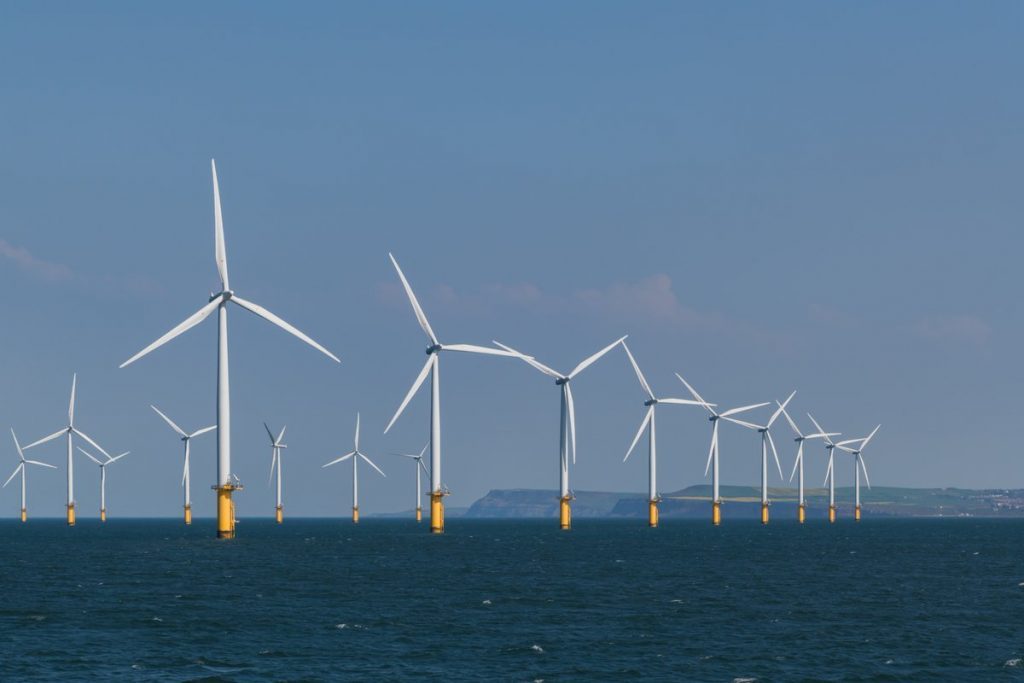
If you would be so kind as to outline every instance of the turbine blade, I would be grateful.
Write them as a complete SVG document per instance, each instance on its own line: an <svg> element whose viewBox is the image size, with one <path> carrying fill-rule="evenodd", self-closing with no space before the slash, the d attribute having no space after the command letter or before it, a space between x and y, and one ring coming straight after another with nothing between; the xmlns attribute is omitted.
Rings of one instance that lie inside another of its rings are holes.
<svg viewBox="0 0 1024 683"><path fill-rule="evenodd" d="M418 456L422 459L430 445L430 441L428 439L428 441L425 445L421 450Z"/></svg>
<svg viewBox="0 0 1024 683"><path fill-rule="evenodd" d="M695 400L682 399L674 398L666 398L662 399L655 399L660 403L683 405L689 405L704 406L705 404Z"/></svg>
<svg viewBox="0 0 1024 683"><path fill-rule="evenodd" d="M366 456L361 453L356 454L383 476L386 477L386 474L375 464Z"/></svg>
<svg viewBox="0 0 1024 683"><path fill-rule="evenodd" d="M229 285L226 251L218 178L216 169L215 160L211 159L211 166L214 196L215 226L215 259L222 286L222 291L228 291Z"/></svg>
<svg viewBox="0 0 1024 683"><path fill-rule="evenodd" d="M791 474L789 481L792 482L793 478L802 459L803 455L803 442L799 443L797 454Z"/></svg>
<svg viewBox="0 0 1024 683"><path fill-rule="evenodd" d="M713 415L715 414L711 407L713 405L706 402L695 390L679 373L675 373L676 377L681 381L695 399L698 401Z"/></svg>
<svg viewBox="0 0 1024 683"><path fill-rule="evenodd" d="M869 435L864 441L861 445L860 449L862 452L867 445L872 439L875 435L880 429L881 425L879 424Z"/></svg>
<svg viewBox="0 0 1024 683"><path fill-rule="evenodd" d="M193 438L217 429L217 425L212 425L192 433L188 438Z"/></svg>
<svg viewBox="0 0 1024 683"><path fill-rule="evenodd" d="M27 450L37 446L55 439L66 434L68 432L68 428L65 427L57 432L32 443L27 446L25 446L23 450Z"/></svg>
<svg viewBox="0 0 1024 683"><path fill-rule="evenodd" d="M385 435L388 432L423 383L436 362L436 354L431 354L408 392L394 415L388 424L384 431Z"/></svg>
<svg viewBox="0 0 1024 683"><path fill-rule="evenodd" d="M188 435L175 423L166 415L153 405L151 407L158 415L162 417L165 422L175 431L182 437L187 437Z"/></svg>
<svg viewBox="0 0 1024 683"><path fill-rule="evenodd" d="M186 459L183 469L183 474L181 482L181 486L184 487L187 474L189 473L189 465Z"/></svg>
<svg viewBox="0 0 1024 683"><path fill-rule="evenodd" d="M44 467L53 469L57 469L57 467L51 464L33 460L24 460L25 463Z"/></svg>
<svg viewBox="0 0 1024 683"><path fill-rule="evenodd" d="M871 486L868 474L864 460L862 456L858 456L858 461L859 463L869 489L871 488Z"/></svg>
<svg viewBox="0 0 1024 683"><path fill-rule="evenodd" d="M357 453L359 450L360 422L360 415L357 411L357 419L355 429L354 445L354 449Z"/></svg>
<svg viewBox="0 0 1024 683"><path fill-rule="evenodd" d="M831 476L833 472L833 466L834 458L830 454L829 462L826 473L825 482L824 480L823 486L827 485Z"/></svg>
<svg viewBox="0 0 1024 683"><path fill-rule="evenodd" d="M762 403L754 404L728 410L720 414L721 417L725 417L737 414L769 405L768 401Z"/></svg>
<svg viewBox="0 0 1024 683"><path fill-rule="evenodd" d="M272 323L306 343L324 354L336 362L340 363L340 359L314 340L293 326L261 306L236 296L232 296L231 301Z"/></svg>
<svg viewBox="0 0 1024 683"><path fill-rule="evenodd" d="M785 406L783 406L776 401L777 405L781 405L780 406L782 410L782 414L797 437L808 438L803 435L791 417L785 409Z"/></svg>
<svg viewBox="0 0 1024 683"><path fill-rule="evenodd" d="M494 344L503 349L512 353L525 362L541 372L555 379L559 379L563 376L551 368L537 361L533 358L522 353L510 347L495 340L492 340Z"/></svg>
<svg viewBox="0 0 1024 683"><path fill-rule="evenodd" d="M17 438L13 428L10 429L12 436L13 440L15 444L17 452L19 456L20 460L24 461L25 459L23 453L23 451Z"/></svg>
<svg viewBox="0 0 1024 683"><path fill-rule="evenodd" d="M826 434L826 430L821 427L808 411L807 415L819 433ZM833 443L828 436L824 436L825 442L831 445Z"/></svg>
<svg viewBox="0 0 1024 683"><path fill-rule="evenodd" d="M103 464L108 465L130 454L130 450L129 452L124 452L112 458L108 459L108 461Z"/></svg>
<svg viewBox="0 0 1024 683"><path fill-rule="evenodd" d="M1 488L5 488L10 481L13 480L16 475L21 471L24 466L24 463L20 462L10 476L5 482Z"/></svg>
<svg viewBox="0 0 1024 683"><path fill-rule="evenodd" d="M276 446L276 442L273 434L266 422L263 422L264 426L272 445Z"/></svg>
<svg viewBox="0 0 1024 683"><path fill-rule="evenodd" d="M632 442L624 458L623 462L627 461L645 430L650 422L654 408L652 404L648 409Z"/></svg>
<svg viewBox="0 0 1024 683"><path fill-rule="evenodd" d="M277 438L275 442L275 443L279 445L282 443L284 434L285 434L288 425L284 425Z"/></svg>
<svg viewBox="0 0 1024 683"><path fill-rule="evenodd" d="M728 421L752 430L758 430L762 428L761 426L752 423L737 419L729 417L723 415L722 418Z"/></svg>
<svg viewBox="0 0 1024 683"><path fill-rule="evenodd" d="M76 428L72 428L72 432L85 440L109 459L110 459L111 455L107 452L92 439L87 435Z"/></svg>
<svg viewBox="0 0 1024 683"><path fill-rule="evenodd" d="M98 465L104 465L101 461L93 456L91 454L80 447L76 447L80 452L85 455L91 460Z"/></svg>
<svg viewBox="0 0 1024 683"><path fill-rule="evenodd" d="M439 344L438 339L431 328L423 310L418 301L411 287L398 264L394 256L389 252L389 256L398 274L413 309L415 315L422 329L426 333L432 344Z"/></svg>
<svg viewBox="0 0 1024 683"><path fill-rule="evenodd" d="M74 425L74 413L76 393L77 377L77 373L73 373L73 380L70 397L68 414L69 418L69 425Z"/></svg>
<svg viewBox="0 0 1024 683"><path fill-rule="evenodd" d="M797 391L793 391L789 396L783 403L779 405L778 409L774 412L767 424L767 427L770 428L792 399L795 395Z"/></svg>
<svg viewBox="0 0 1024 683"><path fill-rule="evenodd" d="M425 464L424 463L422 459L421 459L417 462L419 462L419 467L422 468L423 472L429 477L429 470Z"/></svg>
<svg viewBox="0 0 1024 683"><path fill-rule="evenodd" d="M713 431L710 449L705 471L704 476L707 477L718 442L718 421L713 422Z"/></svg>
<svg viewBox="0 0 1024 683"><path fill-rule="evenodd" d="M567 383L563 385L565 389L567 402L572 460L574 466L576 462L576 433L575 420L574 401L571 386Z"/></svg>
<svg viewBox="0 0 1024 683"><path fill-rule="evenodd" d="M778 471L780 475L780 479L784 479L784 474L783 476L781 465L774 442L773 438L770 431L766 431L765 433L773 454L775 462L776 462Z"/></svg>
<svg viewBox="0 0 1024 683"><path fill-rule="evenodd" d="M584 370L606 354L618 345L624 342L628 335L625 335L620 338L589 357L577 365L568 375L570 379L575 377Z"/></svg>
<svg viewBox="0 0 1024 683"><path fill-rule="evenodd" d="M643 389L652 400L656 398L648 383L633 356L627 344L623 341L622 345L633 368L637 377L637 378Z"/></svg>
<svg viewBox="0 0 1024 683"><path fill-rule="evenodd" d="M442 349L446 351L452 351L511 357L517 357L519 354L499 349L469 344L454 344L450 345L442 345Z"/></svg>
<svg viewBox="0 0 1024 683"><path fill-rule="evenodd" d="M123 368L129 365L200 323L206 318L220 305L222 298L218 297L204 306L191 316L118 367Z"/></svg>
<svg viewBox="0 0 1024 683"><path fill-rule="evenodd" d="M321 467L324 468L340 463L354 456L356 452L351 452L347 454L330 462L329 462Z"/></svg>
<svg viewBox="0 0 1024 683"><path fill-rule="evenodd" d="M275 467L277 462L277 449L275 446L272 450L272 460L269 474L268 479L268 486L272 483L274 472Z"/></svg>

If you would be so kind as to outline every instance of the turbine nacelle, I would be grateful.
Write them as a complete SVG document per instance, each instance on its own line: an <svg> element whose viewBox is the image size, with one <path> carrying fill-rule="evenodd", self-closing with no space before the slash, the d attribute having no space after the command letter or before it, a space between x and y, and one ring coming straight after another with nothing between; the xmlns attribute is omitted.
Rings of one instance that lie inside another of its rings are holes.
<svg viewBox="0 0 1024 683"><path fill-rule="evenodd" d="M439 352L444 348L441 344L434 344L425 350L426 355L430 356Z"/></svg>
<svg viewBox="0 0 1024 683"><path fill-rule="evenodd" d="M660 402L655 398L651 398L644 402L644 407L649 407L655 405L656 405Z"/></svg>

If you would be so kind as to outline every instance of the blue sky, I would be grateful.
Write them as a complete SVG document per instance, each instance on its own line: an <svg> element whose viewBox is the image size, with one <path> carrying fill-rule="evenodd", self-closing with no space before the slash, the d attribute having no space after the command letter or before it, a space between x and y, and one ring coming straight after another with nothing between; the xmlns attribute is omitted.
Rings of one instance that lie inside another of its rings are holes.
<svg viewBox="0 0 1024 683"><path fill-rule="evenodd" d="M859 436L884 423L866 458L876 485L1024 486L1013 426L1020 416L1021 365L1013 361L1024 331L1016 306L1024 116L1019 39L1024 10L1016 3L709 4L564 3L186 4L20 4L0 9L0 144L0 313L6 329L0 361L0 424L14 426L25 443L64 424L71 373L80 373L79 425L110 450L134 452L108 474L110 515L178 515L179 443L147 406L154 402L187 428L208 424L214 413L215 325L211 320L127 370L116 366L199 307L216 287L209 158L218 158L233 288L271 309L343 357L340 367L239 308L231 316L235 471L249 485L239 501L240 516L272 513L268 446L261 421L288 425L285 504L288 515L344 515L349 505L349 470L318 466L349 449L357 409L364 415L364 447L389 475L360 477L365 512L410 508L413 470L388 452L421 448L426 436L427 393L420 395L388 436L380 433L422 364L424 341L386 257L397 255L443 341L478 343L499 339L563 370L623 333L658 394L684 396L672 372L681 371L710 400L729 405L782 398L795 388L794 414L811 410L828 428ZM496 487L557 488L557 390L546 377L511 359L448 357L444 372L445 480L459 506ZM645 490L645 458L620 462L642 416L642 394L623 353L614 353L575 382L580 444L574 489ZM701 481L710 428L699 410L659 412L660 487L665 493ZM758 483L758 436L738 429L723 431L722 472L725 483ZM213 438L195 443L194 490L197 514L212 514ZM61 514L63 473L33 472L29 505L36 514ZM84 515L98 507L98 471L82 458L76 462L77 497ZM19 498L11 485L0 494L0 511L15 515ZM34 455L63 466L63 448L49 443ZM821 482L824 457L809 458L808 481ZM0 463L17 464L12 445L2 437ZM840 463L838 484L850 484L853 463ZM787 477L793 448L783 449Z"/></svg>

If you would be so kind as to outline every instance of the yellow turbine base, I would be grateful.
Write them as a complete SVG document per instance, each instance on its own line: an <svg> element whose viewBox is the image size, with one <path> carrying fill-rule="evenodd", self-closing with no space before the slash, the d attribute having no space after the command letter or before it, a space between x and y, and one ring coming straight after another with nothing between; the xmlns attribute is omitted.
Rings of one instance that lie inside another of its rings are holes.
<svg viewBox="0 0 1024 683"><path fill-rule="evenodd" d="M276 522L279 524L283 523L283 506L276 506L275 513Z"/></svg>
<svg viewBox="0 0 1024 683"><path fill-rule="evenodd" d="M192 511L190 505L186 505L184 508L184 523L187 525L191 525L192 521Z"/></svg>
<svg viewBox="0 0 1024 683"><path fill-rule="evenodd" d="M563 530L569 530L571 527L571 514L570 497L565 497L560 500L560 528Z"/></svg>
<svg viewBox="0 0 1024 683"><path fill-rule="evenodd" d="M415 518L417 522L421 522L422 520L422 509L421 507L417 507L415 513Z"/></svg>
<svg viewBox="0 0 1024 683"><path fill-rule="evenodd" d="M854 517L855 521L860 521L861 519L861 506L857 505L854 512Z"/></svg>
<svg viewBox="0 0 1024 683"><path fill-rule="evenodd" d="M431 493L431 509L430 532L436 534L440 534L444 532L444 514L443 493L436 491Z"/></svg>
<svg viewBox="0 0 1024 683"><path fill-rule="evenodd" d="M217 488L217 537L227 539L234 538L235 534L235 507L232 498L232 493L237 487L230 485L226 485Z"/></svg>
<svg viewBox="0 0 1024 683"><path fill-rule="evenodd" d="M762 503L761 508L761 522L765 525L769 523L769 507L767 503Z"/></svg>
<svg viewBox="0 0 1024 683"><path fill-rule="evenodd" d="M357 524L359 521L359 510L358 506L354 506L352 510L352 521Z"/></svg>
<svg viewBox="0 0 1024 683"><path fill-rule="evenodd" d="M835 523L836 519L836 507L833 505L829 505L829 513L828 515L830 523Z"/></svg>
<svg viewBox="0 0 1024 683"><path fill-rule="evenodd" d="M712 521L713 525L717 526L721 524L721 505L720 501L713 501L712 506Z"/></svg>
<svg viewBox="0 0 1024 683"><path fill-rule="evenodd" d="M74 503L67 504L67 522L68 526L74 526L76 521L75 511L75 507Z"/></svg>
<svg viewBox="0 0 1024 683"><path fill-rule="evenodd" d="M27 510L23 507L20 512L20 518L21 522L26 522L27 520Z"/></svg>
<svg viewBox="0 0 1024 683"><path fill-rule="evenodd" d="M100 520L101 522L105 522L107 517L105 509L101 509L100 514Z"/></svg>
<svg viewBox="0 0 1024 683"><path fill-rule="evenodd" d="M797 518L799 523L803 524L806 519L806 510L804 505L799 505L797 512Z"/></svg>
<svg viewBox="0 0 1024 683"><path fill-rule="evenodd" d="M649 503L649 525L652 529L658 527L659 517L658 501L652 499Z"/></svg>

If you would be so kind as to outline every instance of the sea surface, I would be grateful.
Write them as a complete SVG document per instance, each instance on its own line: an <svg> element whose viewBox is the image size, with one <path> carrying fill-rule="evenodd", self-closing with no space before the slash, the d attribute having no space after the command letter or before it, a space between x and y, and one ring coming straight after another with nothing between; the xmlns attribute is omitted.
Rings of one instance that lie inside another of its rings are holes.
<svg viewBox="0 0 1024 683"><path fill-rule="evenodd" d="M726 519L718 529L706 522L666 520L653 531L638 521L580 520L571 532L560 532L553 521L449 520L447 534L434 538L413 521L365 520L357 526L346 520L241 521L234 541L215 540L212 521L200 520L188 529L179 522L111 519L104 525L86 518L71 530L57 520L0 521L0 680L208 681L379 680L621 681L641 679L699 681L1024 680L1024 521L944 520L841 520L835 525L778 520L765 528L755 522Z"/></svg>

